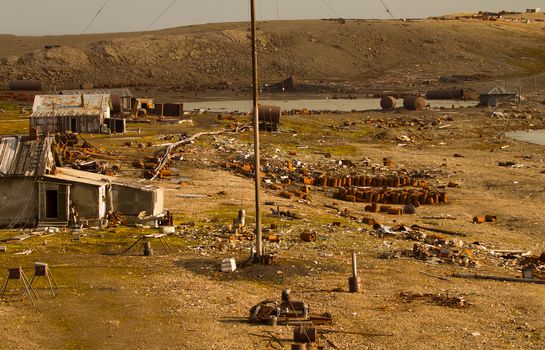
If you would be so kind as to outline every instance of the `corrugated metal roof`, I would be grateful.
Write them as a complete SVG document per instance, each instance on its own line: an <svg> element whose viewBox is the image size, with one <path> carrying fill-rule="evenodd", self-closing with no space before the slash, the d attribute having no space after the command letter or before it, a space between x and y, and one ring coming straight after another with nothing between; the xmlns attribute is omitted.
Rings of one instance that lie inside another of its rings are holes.
<svg viewBox="0 0 545 350"><path fill-rule="evenodd" d="M515 95L518 93L516 92L507 90L506 88L500 86L496 86L490 90L481 94L486 95Z"/></svg>
<svg viewBox="0 0 545 350"><path fill-rule="evenodd" d="M76 90L61 90L61 94L64 95L70 95L93 94L106 94L110 95L113 94L118 95L121 97L132 97L133 95L130 89L128 88L114 88L112 89L98 89Z"/></svg>
<svg viewBox="0 0 545 350"><path fill-rule="evenodd" d="M70 117L77 116L100 116L102 113L102 111L95 109L61 109L53 111L41 111L33 112L29 117L47 117L66 116Z"/></svg>
<svg viewBox="0 0 545 350"><path fill-rule="evenodd" d="M66 109L95 109L105 111L109 109L111 100L110 95L106 94L81 94L79 95L36 95L34 101L33 108L33 112L56 111Z"/></svg>
<svg viewBox="0 0 545 350"><path fill-rule="evenodd" d="M32 117L44 117L67 116L97 116L104 115L108 118L111 102L111 97L107 94L84 94L80 95L36 95L34 100Z"/></svg>
<svg viewBox="0 0 545 350"><path fill-rule="evenodd" d="M114 178L109 176L98 174L88 172L74 169L66 168L57 168L53 174L44 175L44 178L77 183L82 183L91 185L96 186L104 186L111 182Z"/></svg>
<svg viewBox="0 0 545 350"><path fill-rule="evenodd" d="M47 137L42 140L30 140L25 136L5 136L0 138L0 176L38 176L42 175L51 169L53 165L53 157L51 151L52 137Z"/></svg>

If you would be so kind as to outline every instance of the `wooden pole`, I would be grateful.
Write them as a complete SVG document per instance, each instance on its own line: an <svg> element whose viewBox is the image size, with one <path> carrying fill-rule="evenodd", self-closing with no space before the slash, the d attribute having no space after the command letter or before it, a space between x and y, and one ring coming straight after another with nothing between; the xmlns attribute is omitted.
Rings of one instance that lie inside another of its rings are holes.
<svg viewBox="0 0 545 350"><path fill-rule="evenodd" d="M349 292L354 293L355 293L359 292L361 279L358 277L357 272L357 261L356 252L352 252L352 277L349 277Z"/></svg>
<svg viewBox="0 0 545 350"><path fill-rule="evenodd" d="M352 255L352 269L353 277L358 277L357 274L357 261L356 252L353 252Z"/></svg>
<svg viewBox="0 0 545 350"><path fill-rule="evenodd" d="M258 96L258 70L257 61L256 38L256 31L255 0L250 0L251 14L251 40L252 62L253 101L253 113L254 135L254 174L255 190L256 234L256 255L259 260L263 255L263 248L261 224L261 211L260 207L261 191L260 186L261 182L260 169L260 157L259 134Z"/></svg>

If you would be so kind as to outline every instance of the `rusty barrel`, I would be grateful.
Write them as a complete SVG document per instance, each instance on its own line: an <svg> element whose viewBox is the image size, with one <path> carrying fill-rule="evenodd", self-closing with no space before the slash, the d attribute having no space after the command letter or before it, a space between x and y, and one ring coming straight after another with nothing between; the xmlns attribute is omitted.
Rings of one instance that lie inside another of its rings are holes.
<svg viewBox="0 0 545 350"><path fill-rule="evenodd" d="M393 109L396 107L397 101L395 97L391 96L385 96L381 98L380 103L381 108L384 109L388 110L389 109Z"/></svg>
<svg viewBox="0 0 545 350"><path fill-rule="evenodd" d="M307 242L312 242L316 241L316 234L312 232L302 232L300 235L301 240Z"/></svg>
<svg viewBox="0 0 545 350"><path fill-rule="evenodd" d="M425 108L427 103L425 99L423 97L419 96L405 96L403 100L403 104L406 109L411 110L421 110Z"/></svg>
<svg viewBox="0 0 545 350"><path fill-rule="evenodd" d="M497 222L497 217L493 215L485 215L485 221L488 222Z"/></svg>
<svg viewBox="0 0 545 350"><path fill-rule="evenodd" d="M83 83L80 84L80 89L83 90L89 90L94 88L94 87L93 83L87 82Z"/></svg>
<svg viewBox="0 0 545 350"><path fill-rule="evenodd" d="M475 216L473 219L473 223L478 223L478 224L486 222L485 221L485 217L479 216Z"/></svg>
<svg viewBox="0 0 545 350"><path fill-rule="evenodd" d="M301 326L297 326L295 327L294 328L293 339L295 342L304 343L311 343L316 342L317 336L317 329L314 327Z"/></svg>
<svg viewBox="0 0 545 350"><path fill-rule="evenodd" d="M281 107L277 106L267 105L259 105L258 109L259 119L260 121L265 122L279 123L280 122L281 112Z"/></svg>

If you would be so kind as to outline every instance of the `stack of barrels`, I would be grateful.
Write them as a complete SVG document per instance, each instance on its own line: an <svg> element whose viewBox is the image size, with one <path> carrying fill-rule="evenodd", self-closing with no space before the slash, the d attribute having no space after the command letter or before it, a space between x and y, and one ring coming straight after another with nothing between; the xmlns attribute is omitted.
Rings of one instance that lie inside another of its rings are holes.
<svg viewBox="0 0 545 350"><path fill-rule="evenodd" d="M446 193L428 189L427 188L406 190L393 190L385 188L381 189L367 189L345 188L340 188L336 196L337 199L353 202L392 204L399 204L401 205L412 204L416 207L423 205L446 204L448 199ZM376 209L376 213L380 210Z"/></svg>
<svg viewBox="0 0 545 350"><path fill-rule="evenodd" d="M367 176L365 175L361 176L355 175L357 176L346 176L320 177L316 179L312 179L305 178L303 183L317 186L328 187L360 186L377 187L405 187L409 186L414 187L427 187L428 185L426 181L416 179L406 176L392 176L386 177L378 176Z"/></svg>

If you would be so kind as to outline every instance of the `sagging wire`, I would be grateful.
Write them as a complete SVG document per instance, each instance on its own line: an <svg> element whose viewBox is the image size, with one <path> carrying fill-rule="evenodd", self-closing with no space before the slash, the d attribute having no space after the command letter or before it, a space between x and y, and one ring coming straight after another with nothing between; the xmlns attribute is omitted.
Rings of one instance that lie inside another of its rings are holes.
<svg viewBox="0 0 545 350"><path fill-rule="evenodd" d="M392 19L396 19L396 18L390 9L387 5L384 0L380 0L381 3L385 10L392 18Z"/></svg>
<svg viewBox="0 0 545 350"><path fill-rule="evenodd" d="M86 32L100 14L102 11L106 6L110 0L106 0L103 4L99 9L95 15L80 34L81 35L85 34Z"/></svg>
<svg viewBox="0 0 545 350"><path fill-rule="evenodd" d="M329 5L326 0L321 0L324 5L334 14L336 18L342 18L334 9L334 8Z"/></svg>
<svg viewBox="0 0 545 350"><path fill-rule="evenodd" d="M174 0L155 18L151 23L151 24L146 27L144 31L143 31L138 35L140 36L144 34L161 18L177 1L178 0Z"/></svg>

